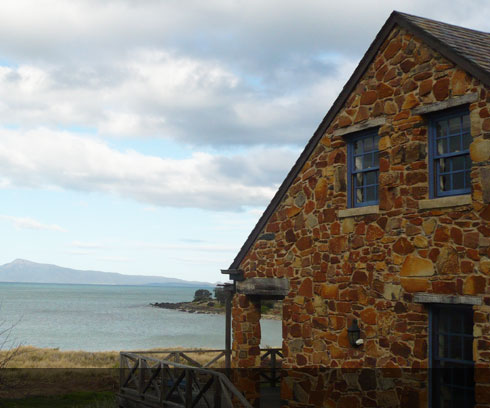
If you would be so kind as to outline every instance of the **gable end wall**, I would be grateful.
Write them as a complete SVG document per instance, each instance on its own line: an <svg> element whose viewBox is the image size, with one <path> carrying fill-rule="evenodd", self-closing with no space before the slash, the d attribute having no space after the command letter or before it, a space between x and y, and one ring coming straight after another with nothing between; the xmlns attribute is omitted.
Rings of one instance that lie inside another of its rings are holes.
<svg viewBox="0 0 490 408"><path fill-rule="evenodd" d="M488 87L480 83L406 31L395 27L319 143L241 264L246 277L287 277L292 288L283 303L283 348L286 367L426 368L428 364L427 348L428 334L428 308L413 301L414 293L422 292L450 295L474 295L482 298L483 305L474 307L474 358L478 366L490 368L490 285L490 206L483 200L490 180L480 177L490 166L490 96ZM471 125L472 191L470 204L447 208L421 209L420 202L429 199L427 134L427 118L413 113L415 108L471 94L478 94L478 100L469 105ZM335 130L379 118L385 118L385 124L379 128L380 142L379 213L340 219L339 210L347 209L346 148L344 136L334 136ZM260 304L242 295L235 295L233 303L233 362L236 367L259 366L258 351L260 340ZM358 319L365 345L358 349L350 347L347 338L347 328L354 318ZM477 378L477 398L482 404L490 393L490 386ZM283 384L283 397L297 400L299 393L293 398L292 385ZM427 397L427 389L421 388L415 392L423 407ZM323 405L333 397L325 392L319 399Z"/></svg>

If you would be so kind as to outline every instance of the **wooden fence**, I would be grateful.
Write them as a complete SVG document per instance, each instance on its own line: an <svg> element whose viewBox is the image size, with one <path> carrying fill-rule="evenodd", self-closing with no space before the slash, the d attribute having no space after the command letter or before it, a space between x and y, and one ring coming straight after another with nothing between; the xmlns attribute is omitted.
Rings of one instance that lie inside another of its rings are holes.
<svg viewBox="0 0 490 408"><path fill-rule="evenodd" d="M251 406L226 375L227 369L210 369L209 367L223 366L225 350L185 350L179 351L170 350L166 351L120 352L120 388L118 396L119 407L129 408L138 407L180 407L185 408L198 407L235 408L233 407L251 408ZM280 380L280 360L282 356L282 349L264 349L261 353L261 383L266 383L273 387L277 386ZM207 356L207 361L202 357Z"/></svg>

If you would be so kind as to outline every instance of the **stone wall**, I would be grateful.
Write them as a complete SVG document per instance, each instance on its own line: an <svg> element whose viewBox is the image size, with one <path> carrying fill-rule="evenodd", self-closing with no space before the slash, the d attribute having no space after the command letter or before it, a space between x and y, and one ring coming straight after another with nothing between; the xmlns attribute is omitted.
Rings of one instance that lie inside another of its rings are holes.
<svg viewBox="0 0 490 408"><path fill-rule="evenodd" d="M283 348L286 368L381 368L390 373L408 369L423 369L428 367L428 309L412 300L415 292L479 296L484 300L482 306L474 306L474 359L478 367L490 367L490 285L490 211L488 182L490 147L490 90L406 31L394 29L318 145L241 265L246 277L288 277L292 289L283 303ZM475 93L478 99L469 105L471 128L472 189L471 198L444 208L430 208L428 176L427 120L415 109ZM377 118L386 118L379 130L380 142L379 211L372 214L340 218L339 211L347 208L346 142L338 130ZM260 342L260 308L242 295L236 295L233 304L233 359L235 367L249 367L257 364L257 348ZM354 394L342 402L348 382L343 379L345 385L336 390L316 383L284 381L282 394L290 406L307 404L349 407L369 406L365 398L375 401L378 395ZM404 388L401 384L390 397L396 406L408 401L411 407L425 406L427 399L426 378L418 376L419 382ZM354 318L358 319L365 345L357 350L349 346L346 329ZM480 406L490 406L490 387L488 379L476 377L476 396Z"/></svg>

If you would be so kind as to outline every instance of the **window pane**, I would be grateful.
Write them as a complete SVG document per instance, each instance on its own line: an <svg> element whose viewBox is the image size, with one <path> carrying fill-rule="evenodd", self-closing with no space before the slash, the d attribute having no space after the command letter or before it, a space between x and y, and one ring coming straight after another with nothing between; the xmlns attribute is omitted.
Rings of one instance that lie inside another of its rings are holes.
<svg viewBox="0 0 490 408"><path fill-rule="evenodd" d="M439 332L447 333L449 330L449 322L446 315L444 315L441 314L440 318L439 316L439 323L438 328Z"/></svg>
<svg viewBox="0 0 490 408"><path fill-rule="evenodd" d="M450 181L451 183L451 176L449 175L443 175L439 177L439 183L440 191L446 191L451 190L451 186Z"/></svg>
<svg viewBox="0 0 490 408"><path fill-rule="evenodd" d="M456 156L451 159L452 163L452 167L451 170L454 171L460 171L465 169L466 161L466 157L464 156Z"/></svg>
<svg viewBox="0 0 490 408"><path fill-rule="evenodd" d="M354 142L354 154L357 155L361 153L363 151L361 150L362 144L362 140L359 140Z"/></svg>
<svg viewBox="0 0 490 408"><path fill-rule="evenodd" d="M357 203L361 203L365 200L363 200L364 195L363 192L363 188L357 188L356 191L356 201Z"/></svg>
<svg viewBox="0 0 490 408"><path fill-rule="evenodd" d="M363 181L364 177L363 178L363 173L357 173L355 177L355 181L356 183L355 187L360 187L364 185Z"/></svg>
<svg viewBox="0 0 490 408"><path fill-rule="evenodd" d="M463 134L463 150L468 150L470 145L472 141L472 138L470 133L468 132Z"/></svg>
<svg viewBox="0 0 490 408"><path fill-rule="evenodd" d="M461 333L462 331L462 325L463 323L461 314L459 314L455 313L452 317L450 321L450 331L453 333Z"/></svg>
<svg viewBox="0 0 490 408"><path fill-rule="evenodd" d="M439 336L438 353L438 357L441 358L442 358L448 355L448 351L447 346L448 344L446 340L446 336L441 334Z"/></svg>
<svg viewBox="0 0 490 408"><path fill-rule="evenodd" d="M464 114L462 118L462 131L469 134L470 132L470 119L469 114Z"/></svg>
<svg viewBox="0 0 490 408"><path fill-rule="evenodd" d="M436 122L436 133L437 137L446 136L447 133L446 130L447 129L446 124L444 121L440 121Z"/></svg>
<svg viewBox="0 0 490 408"><path fill-rule="evenodd" d="M465 172L461 172L457 173L454 173L453 176L453 183L452 188L453 190L457 190L464 189L465 187Z"/></svg>
<svg viewBox="0 0 490 408"><path fill-rule="evenodd" d="M461 139L460 135L456 135L458 136L453 136L449 138L449 152L456 152L461 151Z"/></svg>
<svg viewBox="0 0 490 408"><path fill-rule="evenodd" d="M377 186L366 187L366 200L364 201L371 202L376 200L376 194Z"/></svg>
<svg viewBox="0 0 490 408"><path fill-rule="evenodd" d="M355 164L355 170L357 171L362 169L363 156L358 156L354 158Z"/></svg>
<svg viewBox="0 0 490 408"><path fill-rule="evenodd" d="M447 168L447 163L448 165L447 159L439 159L439 167L440 173L442 173L446 172L450 170L451 169Z"/></svg>
<svg viewBox="0 0 490 408"><path fill-rule="evenodd" d="M364 169L369 168L373 166L372 154L365 154L363 158L363 167Z"/></svg>
<svg viewBox="0 0 490 408"><path fill-rule="evenodd" d="M461 131L461 119L458 115L458 117L450 118L449 121L449 133L452 135L459 134Z"/></svg>
<svg viewBox="0 0 490 408"><path fill-rule="evenodd" d="M437 139L436 145L437 147L437 154L440 155L444 154L445 153L447 149L446 150L447 139Z"/></svg>
<svg viewBox="0 0 490 408"><path fill-rule="evenodd" d="M369 138L364 139L364 150L365 152L372 151L373 149L373 141L372 137L367 137Z"/></svg>
<svg viewBox="0 0 490 408"><path fill-rule="evenodd" d="M366 173L366 185L372 185L377 184L377 171L371 171Z"/></svg>
<svg viewBox="0 0 490 408"><path fill-rule="evenodd" d="M463 320L464 332L468 334L472 334L473 332L473 320L471 315L472 313L470 312L465 315Z"/></svg>
<svg viewBox="0 0 490 408"><path fill-rule="evenodd" d="M449 342L449 357L453 359L462 359L463 355L462 344L461 338L458 336L450 336L448 340Z"/></svg>
<svg viewBox="0 0 490 408"><path fill-rule="evenodd" d="M464 339L464 348L463 359L466 360L470 361L473 360L473 339L472 337L468 337ZM471 334L472 332L474 330L471 330Z"/></svg>

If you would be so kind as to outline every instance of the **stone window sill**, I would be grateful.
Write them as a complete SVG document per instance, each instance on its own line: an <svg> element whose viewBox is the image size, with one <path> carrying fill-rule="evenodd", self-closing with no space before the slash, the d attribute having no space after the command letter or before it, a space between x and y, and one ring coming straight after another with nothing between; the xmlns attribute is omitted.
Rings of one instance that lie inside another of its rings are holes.
<svg viewBox="0 0 490 408"><path fill-rule="evenodd" d="M425 200L419 200L419 209L433 209L449 207L454 207L471 204L472 201L471 194L467 194L465 195L451 196Z"/></svg>
<svg viewBox="0 0 490 408"><path fill-rule="evenodd" d="M370 206L351 208L343 210L339 210L338 215L339 218L343 218L359 216L364 215L374 214L378 214L379 212L379 206L377 205L372 205L374 206Z"/></svg>

